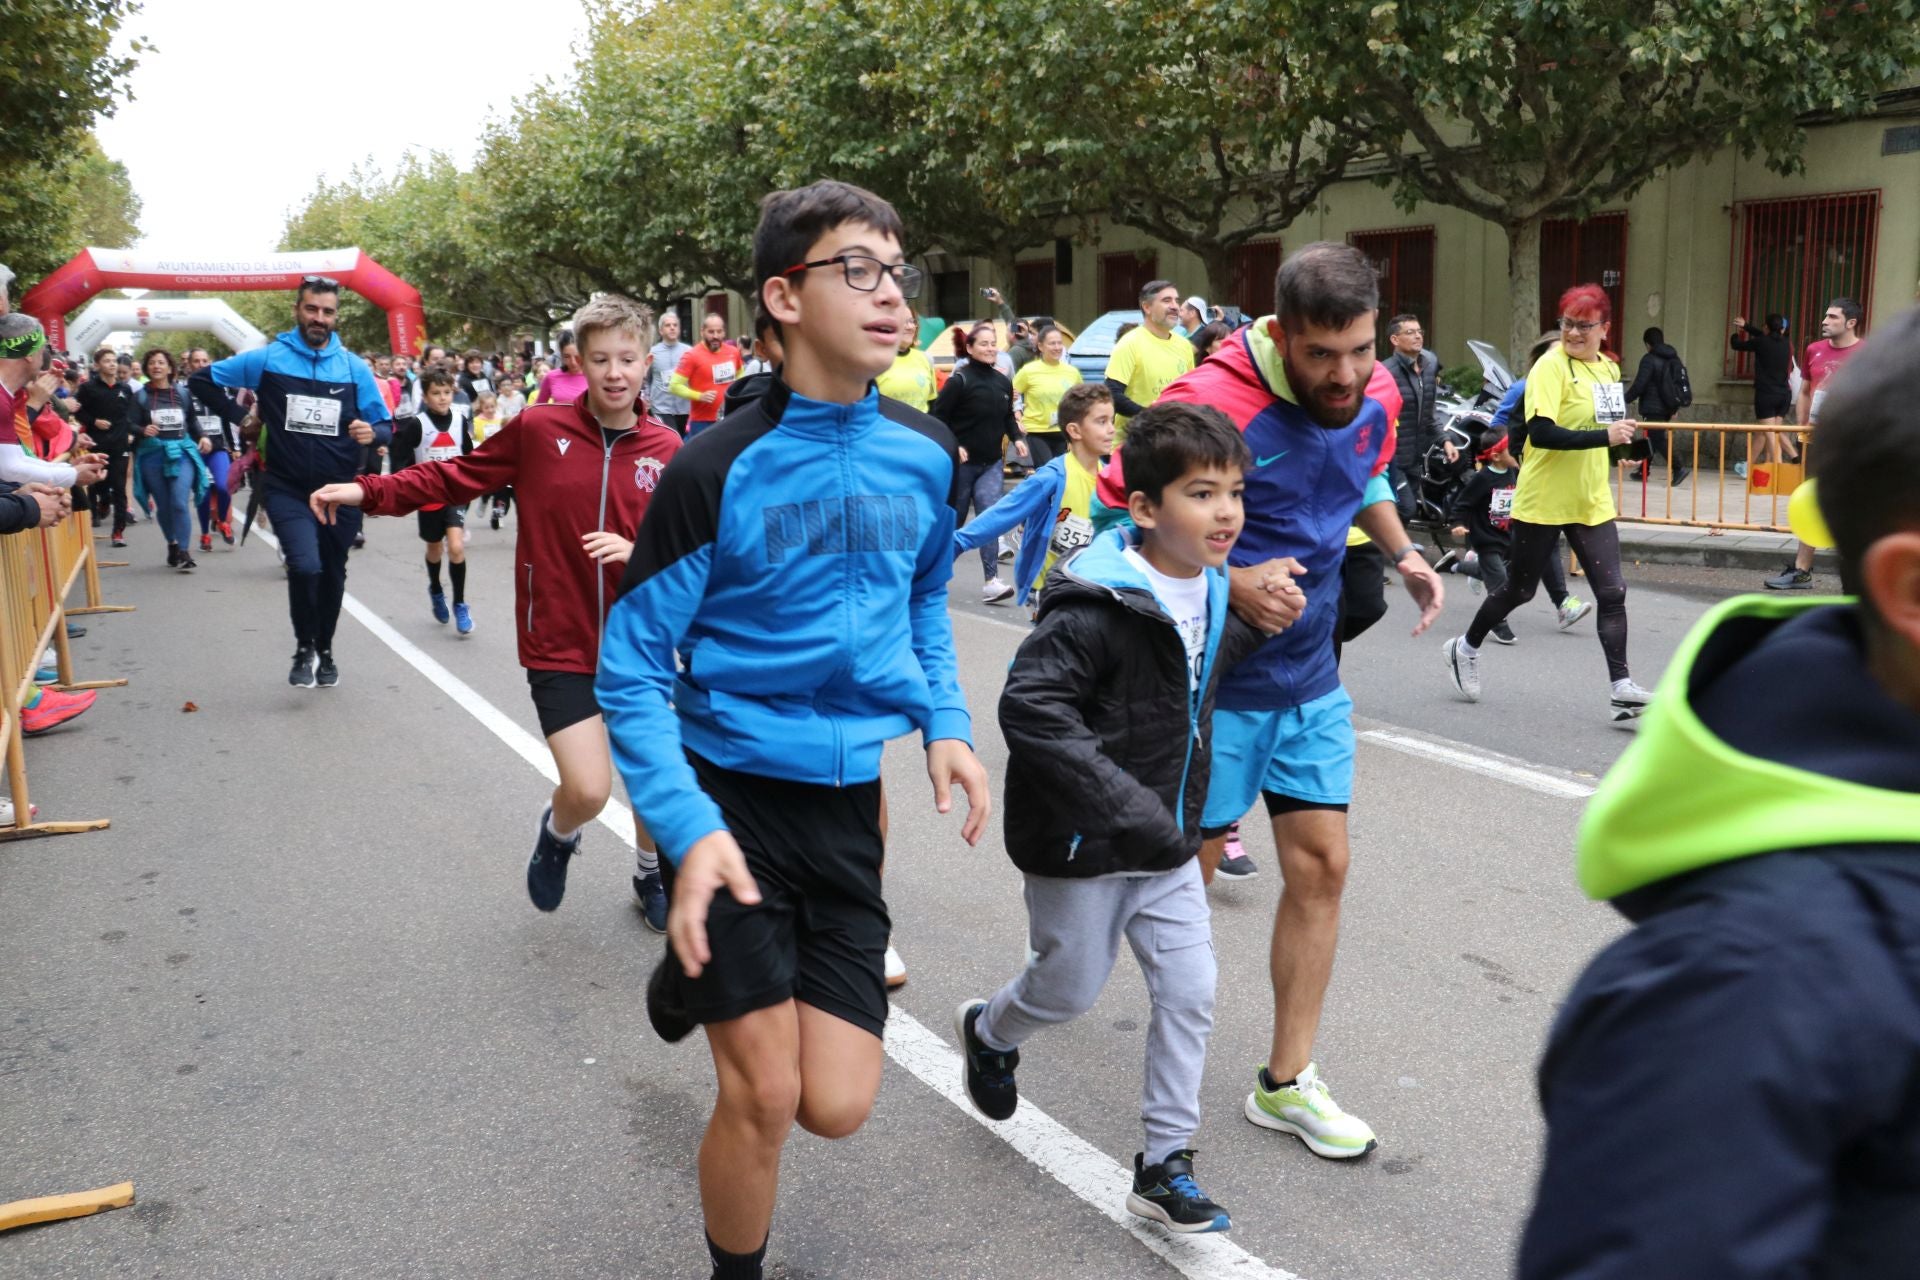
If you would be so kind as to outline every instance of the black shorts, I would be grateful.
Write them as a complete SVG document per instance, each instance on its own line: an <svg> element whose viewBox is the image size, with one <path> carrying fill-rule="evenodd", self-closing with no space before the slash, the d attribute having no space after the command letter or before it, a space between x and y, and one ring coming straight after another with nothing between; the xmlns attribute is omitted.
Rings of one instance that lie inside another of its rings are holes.
<svg viewBox="0 0 1920 1280"><path fill-rule="evenodd" d="M1767 418L1771 417L1792 418L1794 411L1794 403L1791 396L1777 396L1769 395L1756 395L1755 413L1757 418Z"/></svg>
<svg viewBox="0 0 1920 1280"><path fill-rule="evenodd" d="M543 735L550 736L573 725L602 714L594 690L595 675L586 673L528 669L526 675Z"/></svg>
<svg viewBox="0 0 1920 1280"><path fill-rule="evenodd" d="M743 908L723 889L710 904L707 927L711 960L697 979L676 972L679 993L690 1017L697 1023L723 1022L794 998L880 1037L888 1012L884 983L884 955L891 927L879 876L884 847L878 823L881 785L876 781L842 787L797 783L724 769L688 752L701 789L716 802L741 849L762 896L761 904ZM662 858L663 883L671 899L676 869Z"/></svg>
<svg viewBox="0 0 1920 1280"><path fill-rule="evenodd" d="M432 543L444 540L448 528L465 528L466 515L464 506L449 505L436 510L421 510L416 513L419 535L422 541Z"/></svg>

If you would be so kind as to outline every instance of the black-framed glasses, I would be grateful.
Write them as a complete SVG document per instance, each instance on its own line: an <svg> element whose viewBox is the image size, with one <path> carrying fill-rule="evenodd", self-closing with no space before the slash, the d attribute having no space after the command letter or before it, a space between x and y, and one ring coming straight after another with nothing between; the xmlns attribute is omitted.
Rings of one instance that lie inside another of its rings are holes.
<svg viewBox="0 0 1920 1280"><path fill-rule="evenodd" d="M1604 322L1597 320L1579 320L1568 317L1561 317L1557 323L1559 329L1563 332L1577 332L1584 333L1589 332L1601 326Z"/></svg>
<svg viewBox="0 0 1920 1280"><path fill-rule="evenodd" d="M841 265L846 283L853 289L864 292L875 292L885 276L892 275L904 299L911 300L919 297L925 273L918 268L904 263L887 263L867 255L841 254L826 259L804 262L787 269L780 274L787 276L817 268Z"/></svg>

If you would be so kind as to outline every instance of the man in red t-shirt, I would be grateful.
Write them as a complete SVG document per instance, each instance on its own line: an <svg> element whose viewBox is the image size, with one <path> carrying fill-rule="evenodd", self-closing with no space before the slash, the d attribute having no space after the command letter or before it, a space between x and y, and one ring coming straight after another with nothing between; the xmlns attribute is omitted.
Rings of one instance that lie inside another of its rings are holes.
<svg viewBox="0 0 1920 1280"><path fill-rule="evenodd" d="M726 387L739 376L741 361L739 349L727 340L725 317L711 313L704 321L701 345L694 347L683 356L669 383L669 391L691 403L687 433L690 437L718 420L724 400Z"/></svg>
<svg viewBox="0 0 1920 1280"><path fill-rule="evenodd" d="M1802 385L1796 406L1796 419L1803 432L1816 425L1829 380L1854 354L1860 343L1864 313L1859 303L1850 298L1835 298L1826 311L1821 322L1823 338L1808 345L1804 353ZM1798 545L1794 562L1780 573L1766 579L1764 585L1773 590L1811 590L1814 548L1801 541Z"/></svg>

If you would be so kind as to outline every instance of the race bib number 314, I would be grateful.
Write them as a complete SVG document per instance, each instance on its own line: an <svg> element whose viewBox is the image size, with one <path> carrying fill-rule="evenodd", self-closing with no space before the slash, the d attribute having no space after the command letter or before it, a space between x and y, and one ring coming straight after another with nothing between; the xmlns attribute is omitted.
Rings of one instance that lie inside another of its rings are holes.
<svg viewBox="0 0 1920 1280"><path fill-rule="evenodd" d="M341 403L331 398L292 394L287 397L285 428L290 432L337 437L340 429Z"/></svg>
<svg viewBox="0 0 1920 1280"><path fill-rule="evenodd" d="M1596 422L1603 426L1622 421L1626 418L1626 404L1623 385L1618 382L1599 382L1593 386L1594 407Z"/></svg>

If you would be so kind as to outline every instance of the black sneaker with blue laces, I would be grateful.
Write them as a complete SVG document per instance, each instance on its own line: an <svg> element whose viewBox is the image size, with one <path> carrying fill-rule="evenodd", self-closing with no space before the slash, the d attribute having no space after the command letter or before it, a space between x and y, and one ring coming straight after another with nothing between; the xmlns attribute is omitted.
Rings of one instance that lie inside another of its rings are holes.
<svg viewBox="0 0 1920 1280"><path fill-rule="evenodd" d="M581 836L577 832L571 841L562 841L549 830L550 805L542 814L538 827L535 847L527 868L527 886L530 899L539 910L549 912L556 910L563 899L569 862L578 853L581 846Z"/></svg>
<svg viewBox="0 0 1920 1280"><path fill-rule="evenodd" d="M956 1014L956 1034L961 1043L964 1061L964 1084L969 1096L978 1110L990 1119L1001 1121L1008 1119L1018 1107L1018 1092L1014 1073L1021 1059L1018 1050L999 1051L986 1046L974 1032L975 1023L987 1005L979 999L969 999L961 1004Z"/></svg>
<svg viewBox="0 0 1920 1280"><path fill-rule="evenodd" d="M1192 1162L1195 1151L1185 1150L1168 1157L1164 1162L1150 1166L1144 1165L1144 1153L1136 1153L1134 1184L1125 1204L1130 1213L1161 1223L1176 1233L1191 1234L1226 1231L1231 1228L1230 1214L1204 1194L1194 1181Z"/></svg>

